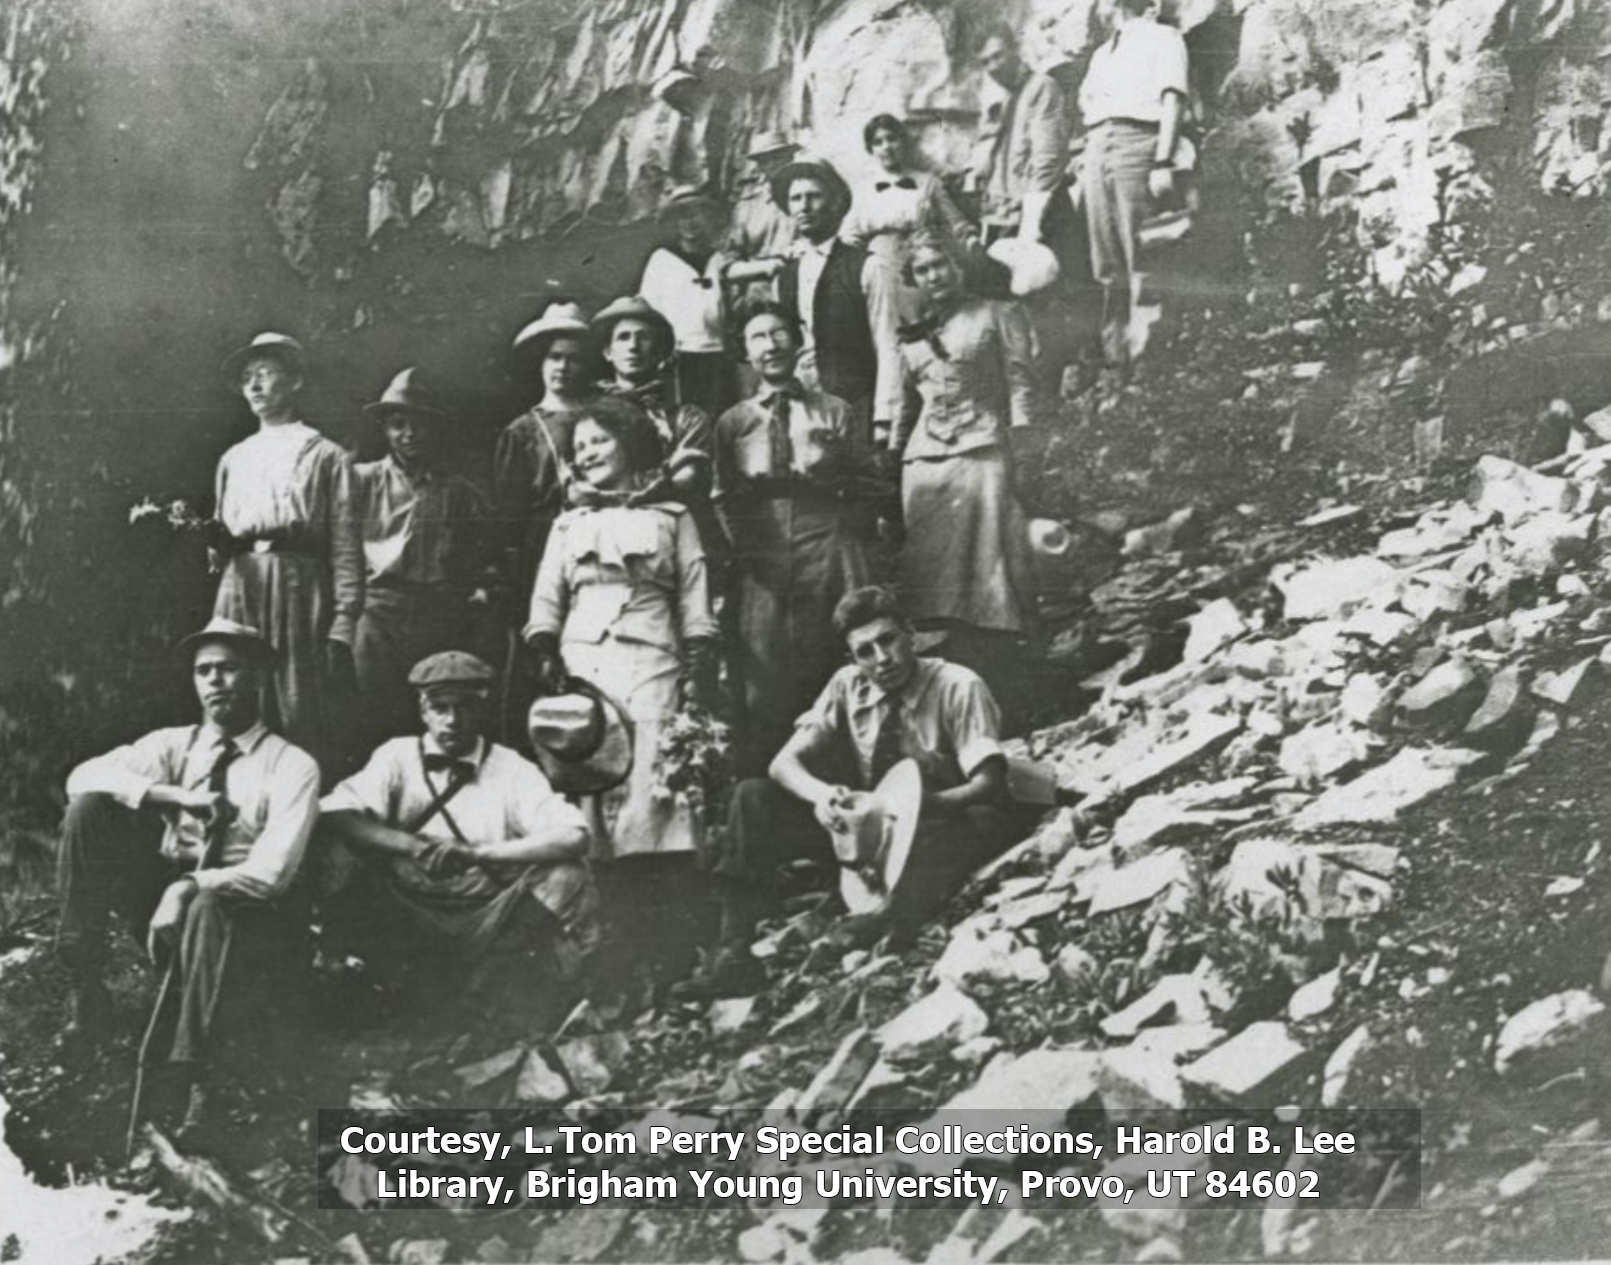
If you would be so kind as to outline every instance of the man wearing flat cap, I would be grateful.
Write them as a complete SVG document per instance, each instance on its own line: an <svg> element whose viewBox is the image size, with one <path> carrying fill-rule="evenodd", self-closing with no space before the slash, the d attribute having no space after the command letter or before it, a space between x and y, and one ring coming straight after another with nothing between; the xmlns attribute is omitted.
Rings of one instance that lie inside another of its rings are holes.
<svg viewBox="0 0 1611 1265"><path fill-rule="evenodd" d="M319 770L314 758L264 727L259 702L276 654L257 630L216 616L204 629L180 642L202 711L201 722L154 732L78 766L71 772L58 875L61 910L56 949L72 974L72 1018L65 1035L70 1045L90 1045L107 1028L111 1010L103 978L109 914L115 910L173 976L161 995L177 1007L167 1059L189 1074L188 1130L204 1124L216 1077L207 1073L221 1030L239 1031L233 1020L244 992L284 978L305 944L292 890L318 812Z"/></svg>
<svg viewBox="0 0 1611 1265"><path fill-rule="evenodd" d="M369 743L411 730L418 709L406 679L410 666L432 653L464 644L470 629L469 595L493 562L486 499L469 479L448 469L445 458L453 421L441 408L439 397L420 370L407 367L393 378L380 399L364 408L385 435L388 452L384 459L355 466L354 477L366 568L363 611L357 623L354 657Z"/></svg>
<svg viewBox="0 0 1611 1265"><path fill-rule="evenodd" d="M424 734L383 742L364 767L324 798L318 848L340 887L328 900L324 922L328 934L348 938L378 973L425 984L434 1001L455 1000L514 1018L549 1015L597 942L597 897L584 859L589 835L580 811L558 795L538 768L516 752L486 739L496 675L488 663L460 650L429 655L414 666L407 680L417 691Z"/></svg>

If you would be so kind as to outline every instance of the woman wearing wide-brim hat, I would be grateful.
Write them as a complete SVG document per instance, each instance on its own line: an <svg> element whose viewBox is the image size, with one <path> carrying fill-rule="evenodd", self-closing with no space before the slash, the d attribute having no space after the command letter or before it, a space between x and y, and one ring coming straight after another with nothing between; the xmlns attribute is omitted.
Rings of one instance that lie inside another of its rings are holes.
<svg viewBox="0 0 1611 1265"><path fill-rule="evenodd" d="M669 236L649 254L639 285L639 294L668 319L674 333L675 361L673 371L679 402L697 405L714 418L736 401L738 388L736 366L726 347L726 306L722 281L729 259L717 246L727 221L727 205L704 188L681 185L671 190L660 207L658 219Z"/></svg>
<svg viewBox="0 0 1611 1265"><path fill-rule="evenodd" d="M553 519L565 508L565 488L570 478L571 434L577 413L598 396L602 365L596 336L581 306L562 300L549 305L538 318L521 328L514 338L510 355L511 372L522 384L540 388L538 401L506 426L495 448L493 474L495 510L506 531L506 556L513 592L522 599L528 592Z"/></svg>
<svg viewBox="0 0 1611 1265"><path fill-rule="evenodd" d="M268 725L319 760L327 779L338 772L345 746L332 696L352 687L352 647L363 600L364 578L361 538L353 506L353 466L346 450L300 420L297 402L309 358L301 342L288 335L267 330L230 354L222 366L226 382L243 396L259 423L256 433L227 450L217 467L215 517L223 528L212 555L221 576L213 614L261 630L278 652L265 709Z"/></svg>

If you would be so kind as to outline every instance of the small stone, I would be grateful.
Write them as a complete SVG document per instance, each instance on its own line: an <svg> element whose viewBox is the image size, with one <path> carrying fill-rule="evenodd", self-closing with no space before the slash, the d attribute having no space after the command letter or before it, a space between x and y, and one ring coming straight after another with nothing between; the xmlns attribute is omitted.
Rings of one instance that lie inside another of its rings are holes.
<svg viewBox="0 0 1611 1265"><path fill-rule="evenodd" d="M1350 725L1322 723L1307 727L1283 740L1277 758L1280 769L1297 781L1300 786L1315 786L1331 781L1336 775L1366 761L1373 749L1369 733Z"/></svg>
<svg viewBox="0 0 1611 1265"><path fill-rule="evenodd" d="M990 930L978 925L963 924L954 931L945 951L933 967L934 978L963 990L972 982L1039 984L1049 978L1049 968L1035 949L1020 942L1007 930Z"/></svg>
<svg viewBox="0 0 1611 1265"><path fill-rule="evenodd" d="M389 1246L387 1256L392 1265L442 1265L447 1259L450 1243L447 1239L416 1240L398 1240Z"/></svg>
<svg viewBox="0 0 1611 1265"><path fill-rule="evenodd" d="M562 1103L571 1098L571 1091L564 1076L552 1067L539 1050L531 1050L527 1056L521 1068L514 1092L515 1101L523 1104L542 1105Z"/></svg>
<svg viewBox="0 0 1611 1265"><path fill-rule="evenodd" d="M466 1090L481 1089L516 1068L526 1056L525 1047L518 1045L473 1064L455 1069L454 1076Z"/></svg>
<svg viewBox="0 0 1611 1265"><path fill-rule="evenodd" d="M794 1104L795 1117L806 1123L833 1116L844 1108L879 1059L880 1051L879 1043L870 1029L864 1027L852 1031L843 1039L833 1055Z"/></svg>
<svg viewBox="0 0 1611 1265"><path fill-rule="evenodd" d="M1383 558L1406 559L1423 557L1456 548L1467 540L1487 522L1490 516L1463 501L1446 507L1438 507L1424 513L1414 526L1386 533L1378 543L1377 552Z"/></svg>
<svg viewBox="0 0 1611 1265"><path fill-rule="evenodd" d="M971 1040L984 1034L990 1024L985 1012L967 996L949 984L941 984L928 994L913 1003L887 1023L878 1033L879 1044L885 1056L896 1060L920 1057L937 1047L947 1047Z"/></svg>
<svg viewBox="0 0 1611 1265"><path fill-rule="evenodd" d="M1079 945L1070 943L1060 949L1054 964L1055 973L1066 983L1076 986L1082 986L1096 977L1101 969L1095 957Z"/></svg>
<svg viewBox="0 0 1611 1265"><path fill-rule="evenodd" d="M1486 685L1480 673L1470 661L1460 655L1437 664L1398 700L1398 708L1405 721L1416 726L1437 728L1464 724L1479 706L1486 692Z"/></svg>
<svg viewBox="0 0 1611 1265"><path fill-rule="evenodd" d="M1146 1242L1134 1257L1137 1265L1149 1265L1153 1263L1181 1262L1184 1258L1181 1247L1175 1239L1163 1235Z"/></svg>
<svg viewBox="0 0 1611 1265"><path fill-rule="evenodd" d="M1301 1023L1324 1014L1334 1006L1340 989L1341 979L1340 969L1334 969L1297 988L1287 1002L1287 1017L1295 1023Z"/></svg>
<svg viewBox="0 0 1611 1265"><path fill-rule="evenodd" d="M1491 749L1506 749L1518 747L1524 742L1531 726L1533 710L1528 700L1522 666L1510 663L1502 668L1489 680L1486 693L1482 703L1466 724L1464 734L1475 744Z"/></svg>
<svg viewBox="0 0 1611 1265"><path fill-rule="evenodd" d="M779 1226L767 1222L749 1228L740 1234L737 1241L738 1252L745 1261L756 1263L776 1260L784 1256L797 1241Z"/></svg>
<svg viewBox="0 0 1611 1265"><path fill-rule="evenodd" d="M1285 1024L1275 1021L1256 1022L1182 1069L1182 1078L1218 1099L1227 1103L1252 1105L1255 1100L1266 1097L1299 1071L1310 1058L1305 1046L1294 1038Z"/></svg>
<svg viewBox="0 0 1611 1265"><path fill-rule="evenodd" d="M581 1097L590 1097L608 1090L630 1053L630 1045L625 1033L614 1031L574 1039L561 1045L557 1052L572 1085Z"/></svg>
<svg viewBox="0 0 1611 1265"><path fill-rule="evenodd" d="M1171 886L1190 883L1191 865L1185 853L1177 848L1150 854L1127 865L1091 873L1081 880L1078 895L1089 900L1089 913L1092 917L1150 901Z"/></svg>
<svg viewBox="0 0 1611 1265"><path fill-rule="evenodd" d="M1332 824L1391 822L1406 810L1456 783L1461 772L1482 758L1481 753L1459 748L1404 748L1390 760L1347 783L1332 788L1298 814L1294 824L1305 830Z"/></svg>
<svg viewBox="0 0 1611 1265"><path fill-rule="evenodd" d="M1015 1122L1031 1129L1056 1129L1064 1127L1064 1118L1071 1109L1097 1106L1104 1057L1099 1051L1039 1049L1021 1055L1001 1054L989 1063L974 1084L955 1095L941 1110L948 1115L960 1110L1015 1113Z"/></svg>
<svg viewBox="0 0 1611 1265"><path fill-rule="evenodd" d="M1371 674L1358 674L1350 677L1339 698L1338 707L1341 716L1355 726L1366 728L1379 725L1385 721L1389 710L1387 689L1382 676Z"/></svg>
<svg viewBox="0 0 1611 1265"><path fill-rule="evenodd" d="M1607 1029L1605 1005L1589 991L1576 988L1543 998L1515 1013L1503 1025L1495 1042L1495 1068L1501 1075L1538 1069L1541 1073L1571 1069L1586 1061L1600 1062Z"/></svg>
<svg viewBox="0 0 1611 1265"><path fill-rule="evenodd" d="M728 1035L738 1032L748 1023L758 1001L757 997L721 998L712 1002L706 1017L713 1035Z"/></svg>
<svg viewBox="0 0 1611 1265"><path fill-rule="evenodd" d="M1322 1107L1336 1107L1348 1103L1359 1058L1369 1046L1370 1034L1367 1026L1359 1025L1335 1048L1327 1059L1322 1072Z"/></svg>
<svg viewBox="0 0 1611 1265"><path fill-rule="evenodd" d="M1448 571L1422 571L1406 579L1399 595L1399 606L1417 621L1424 623L1441 614L1457 614L1464 610L1469 600L1471 590L1469 585Z"/></svg>
<svg viewBox="0 0 1611 1265"><path fill-rule="evenodd" d="M1356 607L1371 603L1385 605L1397 592L1401 577L1395 568L1379 559L1361 556L1343 559L1324 559L1306 564L1289 564L1276 568L1271 580L1284 599L1283 614L1288 620L1316 620L1343 616Z"/></svg>
<svg viewBox="0 0 1611 1265"><path fill-rule="evenodd" d="M1183 657L1188 662L1197 662L1207 659L1217 651L1244 635L1248 630L1248 625L1233 602L1222 598L1210 602L1187 620L1189 631Z"/></svg>
<svg viewBox="0 0 1611 1265"><path fill-rule="evenodd" d="M1597 665L1597 657L1589 657L1567 668L1552 672L1548 671L1539 673L1533 683L1531 691L1535 697L1560 708L1571 709L1582 703Z"/></svg>
<svg viewBox="0 0 1611 1265"><path fill-rule="evenodd" d="M1498 1182L1496 1193L1501 1201L1509 1202L1522 1198L1540 1184L1549 1173L1549 1166L1546 1161L1539 1159L1530 1162L1508 1172Z"/></svg>
<svg viewBox="0 0 1611 1265"><path fill-rule="evenodd" d="M1163 977L1145 994L1120 1011L1104 1018L1099 1025L1104 1035L1116 1039L1133 1038L1144 1026L1177 1022L1191 1024L1207 1022L1211 1017L1199 982L1190 975L1180 974Z"/></svg>
<svg viewBox="0 0 1611 1265"><path fill-rule="evenodd" d="M1570 481L1540 474L1516 463L1493 455L1485 455L1479 459L1474 471L1468 498L1475 508L1487 514L1497 513L1508 524L1545 511L1563 512L1572 509L1576 494L1574 486Z"/></svg>

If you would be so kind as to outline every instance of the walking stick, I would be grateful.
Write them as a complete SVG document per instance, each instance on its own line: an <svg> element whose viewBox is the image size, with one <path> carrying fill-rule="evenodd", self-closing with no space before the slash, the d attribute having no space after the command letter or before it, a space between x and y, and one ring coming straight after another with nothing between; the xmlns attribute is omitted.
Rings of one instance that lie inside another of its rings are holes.
<svg viewBox="0 0 1611 1265"><path fill-rule="evenodd" d="M157 997L138 1050L126 1138L126 1162L132 1159L145 1091L145 1080L151 1052L178 975L180 956L176 947L171 953L158 992ZM203 848L195 867L196 872L211 866L222 848L229 824L233 817L233 808L227 802L208 824Z"/></svg>

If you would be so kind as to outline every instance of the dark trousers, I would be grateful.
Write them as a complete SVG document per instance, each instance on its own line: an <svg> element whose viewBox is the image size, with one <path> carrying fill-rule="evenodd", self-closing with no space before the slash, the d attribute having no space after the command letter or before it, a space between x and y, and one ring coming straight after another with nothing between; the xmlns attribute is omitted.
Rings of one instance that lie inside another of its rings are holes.
<svg viewBox="0 0 1611 1265"><path fill-rule="evenodd" d="M272 1004L276 1024L283 1026L285 1014L278 1004L291 994L298 952L305 954L306 942L288 907L201 891L191 900L178 942L176 971L177 1015L169 1058L173 1062L198 1063L221 1036L239 1033L244 1024L246 993ZM131 810L107 794L75 796L67 809L58 864L59 922L55 946L80 987L99 984L104 969L110 913L115 911L136 939L142 940L163 890L185 870L160 856L162 823L157 814Z"/></svg>
<svg viewBox="0 0 1611 1265"><path fill-rule="evenodd" d="M750 778L737 784L730 810L728 826L714 870L726 883L750 893L774 887L779 867L792 860L808 859L838 866L830 835L816 820L812 808L767 778ZM920 822L909 863L888 912L893 925L909 930L937 915L976 869L1006 849L1014 839L1012 815L997 806L974 806L951 818ZM734 938L747 934L748 928L733 928Z"/></svg>

